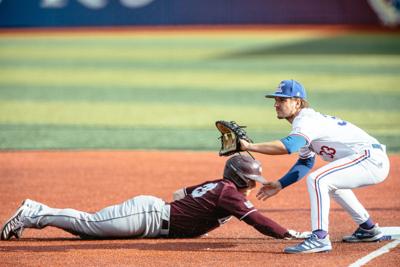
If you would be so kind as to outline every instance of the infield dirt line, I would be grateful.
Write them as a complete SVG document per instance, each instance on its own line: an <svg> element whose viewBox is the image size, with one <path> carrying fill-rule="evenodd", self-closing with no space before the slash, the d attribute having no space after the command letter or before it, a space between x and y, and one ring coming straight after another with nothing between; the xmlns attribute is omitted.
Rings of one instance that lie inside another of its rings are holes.
<svg viewBox="0 0 400 267"><path fill-rule="evenodd" d="M394 248L400 244L400 240L398 239L397 239L370 253L362 258L361 258L355 262L349 265L349 267L358 267L366 264L375 258L376 258L386 253L390 252L390 250Z"/></svg>
<svg viewBox="0 0 400 267"><path fill-rule="evenodd" d="M125 35L155 35L159 36L175 34L215 35L215 36L235 34L259 34L266 33L289 34L294 32L298 34L306 34L317 33L323 35L334 35L344 33L368 32L385 33L389 32L396 33L400 32L395 29L390 29L377 26L332 25L179 25L177 26L122 26L68 27L62 27L12 28L4 28L0 29L0 37L9 36L28 36L33 35L37 36L50 34L55 36L76 35L102 35L106 34Z"/></svg>

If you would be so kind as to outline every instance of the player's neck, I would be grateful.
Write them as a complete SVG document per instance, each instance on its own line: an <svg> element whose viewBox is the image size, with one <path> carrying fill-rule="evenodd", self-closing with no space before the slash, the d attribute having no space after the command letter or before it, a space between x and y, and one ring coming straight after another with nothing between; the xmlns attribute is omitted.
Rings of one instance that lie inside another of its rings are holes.
<svg viewBox="0 0 400 267"><path fill-rule="evenodd" d="M286 119L291 125L293 121L295 117L295 116L289 116L291 117L286 117Z"/></svg>
<svg viewBox="0 0 400 267"><path fill-rule="evenodd" d="M286 117L286 119L291 125L293 121L295 118L296 118L299 113L300 112L296 112L296 113L288 117Z"/></svg>
<svg viewBox="0 0 400 267"><path fill-rule="evenodd" d="M301 111L303 109L299 108L301 109L298 109L295 113L290 116L286 117L286 119L291 125L293 121L298 115Z"/></svg>
<svg viewBox="0 0 400 267"><path fill-rule="evenodd" d="M246 188L244 189L238 189L238 191L244 195L246 197L250 196L251 192L252 192L252 188Z"/></svg>

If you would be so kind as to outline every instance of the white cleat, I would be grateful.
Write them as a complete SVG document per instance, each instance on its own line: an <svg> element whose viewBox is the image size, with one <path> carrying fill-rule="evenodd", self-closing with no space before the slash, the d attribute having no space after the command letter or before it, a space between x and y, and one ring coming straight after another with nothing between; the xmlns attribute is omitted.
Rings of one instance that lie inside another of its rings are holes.
<svg viewBox="0 0 400 267"><path fill-rule="evenodd" d="M293 254L306 253L329 252L328 251L332 250L332 246L330 241L329 239L329 235L322 239L318 238L318 236L314 234L313 234L299 244L295 246L290 247L286 247L284 250L285 253Z"/></svg>
<svg viewBox="0 0 400 267"><path fill-rule="evenodd" d="M9 218L2 228L1 233L1 240L8 240L14 236L16 239L20 238L24 229L24 225L22 221L23 217L22 212L23 214L24 210L28 208L26 205L22 204L17 210L12 217Z"/></svg>

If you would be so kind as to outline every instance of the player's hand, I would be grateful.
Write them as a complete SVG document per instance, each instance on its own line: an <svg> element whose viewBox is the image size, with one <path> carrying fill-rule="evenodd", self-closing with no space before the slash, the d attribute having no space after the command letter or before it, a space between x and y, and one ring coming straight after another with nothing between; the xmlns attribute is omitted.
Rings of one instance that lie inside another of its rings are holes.
<svg viewBox="0 0 400 267"><path fill-rule="evenodd" d="M282 190L282 187L279 181L275 181L271 182L268 182L266 183L261 187L256 195L257 199L265 201L267 199L272 196L276 194L281 190Z"/></svg>
<svg viewBox="0 0 400 267"><path fill-rule="evenodd" d="M250 143L247 141L243 139L240 139L241 150L246 151L249 149Z"/></svg>
<svg viewBox="0 0 400 267"><path fill-rule="evenodd" d="M290 236L289 237L285 237L285 239L289 240L294 239L305 239L311 236L312 232L307 231L305 232L300 232L290 229L288 229L288 232Z"/></svg>

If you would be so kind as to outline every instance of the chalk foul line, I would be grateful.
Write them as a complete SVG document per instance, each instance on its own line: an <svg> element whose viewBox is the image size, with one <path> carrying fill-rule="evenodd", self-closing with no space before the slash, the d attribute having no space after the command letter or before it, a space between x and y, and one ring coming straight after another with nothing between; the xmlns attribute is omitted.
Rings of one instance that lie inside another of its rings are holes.
<svg viewBox="0 0 400 267"><path fill-rule="evenodd" d="M373 259L385 253L387 253L392 249L396 247L396 246L400 244L400 239L395 239L395 240L376 250L360 259L353 263L348 266L351 267L358 267L363 265L367 263Z"/></svg>

